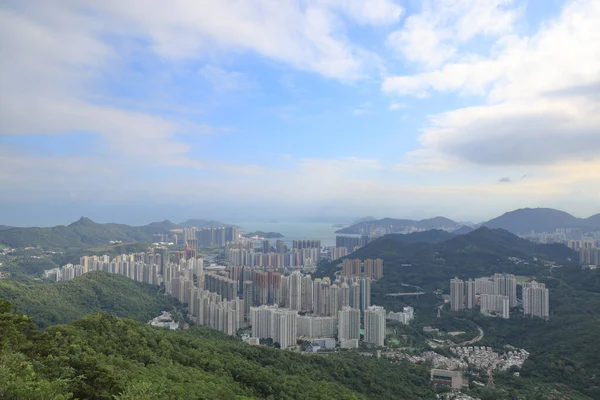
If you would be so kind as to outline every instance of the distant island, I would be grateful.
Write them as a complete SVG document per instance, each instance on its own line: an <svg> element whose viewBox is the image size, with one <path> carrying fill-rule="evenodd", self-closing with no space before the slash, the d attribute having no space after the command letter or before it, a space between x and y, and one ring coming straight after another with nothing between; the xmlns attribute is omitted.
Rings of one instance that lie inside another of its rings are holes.
<svg viewBox="0 0 600 400"><path fill-rule="evenodd" d="M285 236L277 232L275 232L253 231L255 232L250 232L243 235L243 236L247 238L258 237L266 238L267 239L282 238Z"/></svg>
<svg viewBox="0 0 600 400"><path fill-rule="evenodd" d="M447 229L452 230L460 228L462 225L447 218L441 217L437 217L418 221L407 219L384 218L379 220L369 219L372 217L364 217L362 221L338 230L334 233L345 234L370 234L375 230L380 230L385 233L407 233L414 229L420 229L424 230L435 229Z"/></svg>

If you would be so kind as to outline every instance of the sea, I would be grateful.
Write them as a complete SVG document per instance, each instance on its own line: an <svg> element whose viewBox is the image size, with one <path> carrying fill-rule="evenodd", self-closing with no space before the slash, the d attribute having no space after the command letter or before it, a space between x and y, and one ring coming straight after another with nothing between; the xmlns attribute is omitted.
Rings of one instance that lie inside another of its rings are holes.
<svg viewBox="0 0 600 400"><path fill-rule="evenodd" d="M291 247L293 240L320 240L322 246L335 246L336 238L335 231L347 226L349 224L339 223L311 222L241 222L237 224L243 232L249 232L257 231L272 232L277 232L285 236L280 240L284 240L285 244ZM274 241L278 239L271 239Z"/></svg>

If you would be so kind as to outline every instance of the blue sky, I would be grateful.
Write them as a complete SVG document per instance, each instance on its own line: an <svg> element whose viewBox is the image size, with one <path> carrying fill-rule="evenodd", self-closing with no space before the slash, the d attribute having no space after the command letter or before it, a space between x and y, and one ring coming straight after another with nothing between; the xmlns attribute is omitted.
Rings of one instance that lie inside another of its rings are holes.
<svg viewBox="0 0 600 400"><path fill-rule="evenodd" d="M0 6L0 44L5 59L0 68L0 224L41 225L67 223L84 214L98 221L141 223L164 219L211 218L227 220L351 220L364 215L422 218L442 215L459 220L481 221L519 207L553 206L583 217L600 212L600 31L600 6L597 1L435 0L397 0L174 1L108 0L94 4L78 0L60 2L8 0Z"/></svg>

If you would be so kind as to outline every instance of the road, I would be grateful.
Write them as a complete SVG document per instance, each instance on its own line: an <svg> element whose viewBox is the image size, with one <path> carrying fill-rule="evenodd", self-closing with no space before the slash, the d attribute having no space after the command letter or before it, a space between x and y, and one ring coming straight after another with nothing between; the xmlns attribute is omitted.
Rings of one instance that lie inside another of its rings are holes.
<svg viewBox="0 0 600 400"><path fill-rule="evenodd" d="M477 328L479 330L479 334L475 338L468 341L463 342L459 344L452 346L453 347L465 346L478 342L482 339L484 335L484 332L478 325Z"/></svg>

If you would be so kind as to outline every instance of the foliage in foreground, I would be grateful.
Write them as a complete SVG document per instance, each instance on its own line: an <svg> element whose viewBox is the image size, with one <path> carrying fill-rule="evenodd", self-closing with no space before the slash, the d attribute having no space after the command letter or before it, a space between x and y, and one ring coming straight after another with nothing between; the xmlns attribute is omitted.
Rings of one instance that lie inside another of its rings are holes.
<svg viewBox="0 0 600 400"><path fill-rule="evenodd" d="M168 331L146 325L130 319L121 319L102 313L91 315L70 324L53 326L43 331L38 331L30 317L10 313L8 302L0 302L0 398L37 399L99 398L104 399L239 399L254 398L277 399L332 399L391 398L414 399L433 398L435 391L429 386L427 369L420 367L413 367L405 363L393 364L386 360L346 353L328 356L304 355L273 349L247 345L234 338L204 327L197 327L184 332Z"/></svg>

